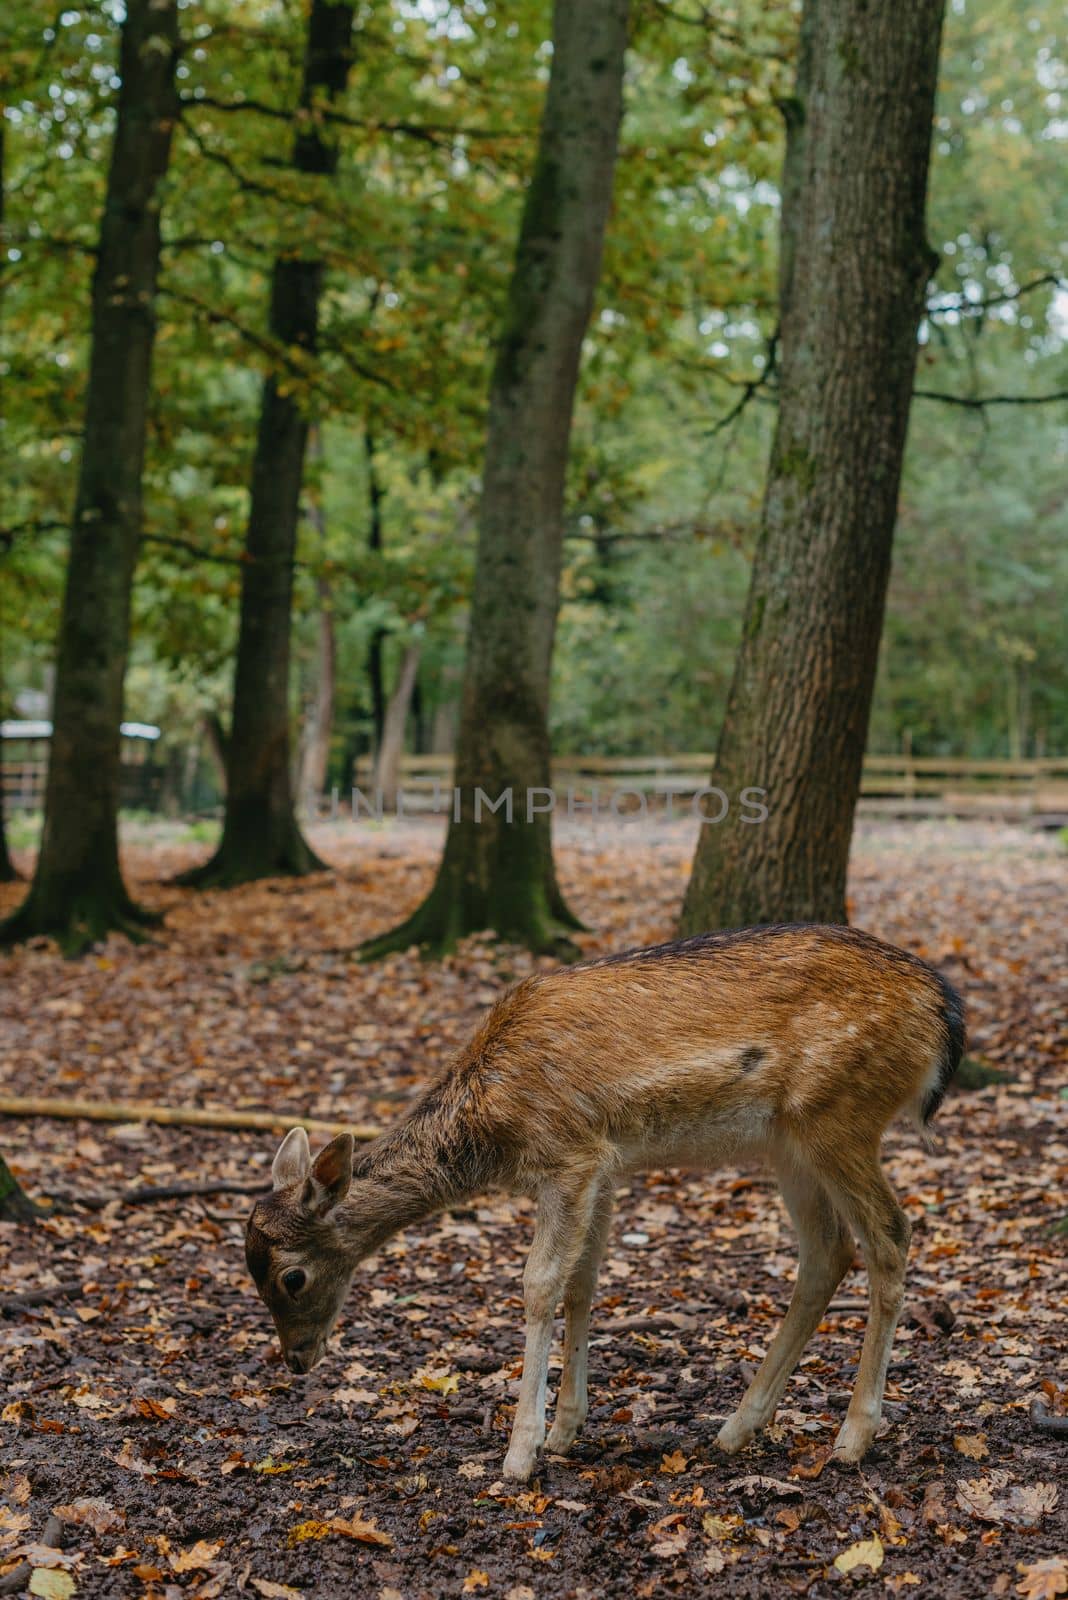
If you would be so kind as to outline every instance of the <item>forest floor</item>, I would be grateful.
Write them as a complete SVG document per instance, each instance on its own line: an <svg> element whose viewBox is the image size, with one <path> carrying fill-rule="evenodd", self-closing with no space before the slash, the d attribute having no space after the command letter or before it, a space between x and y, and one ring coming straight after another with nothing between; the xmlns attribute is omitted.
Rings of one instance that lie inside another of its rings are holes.
<svg viewBox="0 0 1068 1600"><path fill-rule="evenodd" d="M30 1193L88 1199L31 1227L0 1225L0 1579L19 1567L36 1595L322 1597L652 1597L711 1590L729 1597L868 1592L1039 1600L1068 1592L1068 1440L1031 1425L1034 1399L1063 1415L1068 1385L1065 1215L1068 1172L1068 853L1056 840L997 825L863 824L850 882L852 920L939 963L966 996L973 1052L1010 1076L946 1101L933 1155L904 1127L887 1139L888 1171L915 1225L907 1307L891 1366L885 1430L862 1468L822 1465L852 1382L864 1321L862 1271L846 1279L790 1386L775 1426L741 1456L725 1460L712 1444L719 1419L736 1403L787 1302L794 1264L792 1236L776 1194L758 1173L650 1174L624 1188L595 1313L590 1422L570 1458L547 1458L529 1488L500 1481L520 1362L520 1277L531 1205L492 1196L393 1241L362 1272L329 1357L306 1379L287 1372L242 1261L245 1197L236 1194L124 1205L128 1186L266 1178L276 1140L263 1134L38 1120L0 1124L0 1146ZM143 900L167 912L159 942L133 948L119 938L76 964L43 945L2 958L0 1092L242 1108L385 1124L394 1118L531 958L479 940L439 966L406 954L369 968L350 959L355 943L400 918L427 886L440 842L437 828L322 826L315 843L340 869L333 875L201 895L157 883L204 851L171 837L130 846L126 866ZM596 953L669 937L694 840L684 825L565 836L559 852L562 879ZM54 1508L63 1522L63 1549L41 1541Z"/></svg>

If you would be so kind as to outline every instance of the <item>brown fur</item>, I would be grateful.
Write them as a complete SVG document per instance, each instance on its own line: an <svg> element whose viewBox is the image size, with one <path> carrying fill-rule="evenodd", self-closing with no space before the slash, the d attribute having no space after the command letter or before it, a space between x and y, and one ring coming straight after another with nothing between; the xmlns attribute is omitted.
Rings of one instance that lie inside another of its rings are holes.
<svg viewBox="0 0 1068 1600"><path fill-rule="evenodd" d="M624 1173L652 1166L710 1166L755 1157L772 1165L801 1238L798 1284L786 1321L741 1406L720 1433L722 1447L736 1450L771 1418L783 1386L852 1257L854 1234L863 1242L872 1284L872 1313L854 1399L837 1445L844 1458L859 1459L875 1432L894 1325L899 1311L909 1227L878 1166L881 1135L903 1109L923 1125L937 1105L964 1046L959 1000L942 978L917 958L850 929L803 925L745 930L636 951L528 978L502 998L454 1064L399 1125L353 1162L351 1138L336 1140L312 1164L303 1134L291 1133L276 1158L276 1192L253 1210L246 1244L250 1269L274 1317L289 1364L304 1371L319 1358L358 1263L396 1230L495 1185L532 1194L539 1200L538 1226L525 1277L528 1331L524 1377L506 1471L527 1477L542 1442L546 1364L553 1312L562 1295L567 1323L564 1372L550 1447L567 1448L585 1414L585 1366L589 1306L610 1215L613 1183ZM298 1265L308 1278L298 1294L288 1294L280 1277Z"/></svg>

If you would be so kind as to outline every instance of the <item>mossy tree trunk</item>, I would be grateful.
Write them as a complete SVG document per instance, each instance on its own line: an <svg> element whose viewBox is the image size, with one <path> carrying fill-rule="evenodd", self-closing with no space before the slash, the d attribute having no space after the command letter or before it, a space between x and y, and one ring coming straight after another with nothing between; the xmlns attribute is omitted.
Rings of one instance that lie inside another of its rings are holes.
<svg viewBox="0 0 1068 1600"><path fill-rule="evenodd" d="M788 149L784 185L779 411L741 642L718 746L713 782L733 800L729 820L702 828L681 918L681 932L782 920L846 921L846 871L877 662L924 290L936 262L924 232L927 175L944 0L871 7L867 0L806 0L796 99L787 107ZM763 787L770 816L761 824L740 823L737 797L745 787Z"/></svg>
<svg viewBox="0 0 1068 1600"><path fill-rule="evenodd" d="M41 844L32 886L22 906L0 931L5 942L38 934L52 934L73 954L114 928L137 936L150 918L129 899L120 871L118 845L120 738L132 584L141 528L143 467L160 250L161 183L166 175L178 105L174 82L179 46L176 0L128 0L121 36L117 115L92 293L91 350L82 455L58 641L52 735Z"/></svg>
<svg viewBox="0 0 1068 1600"><path fill-rule="evenodd" d="M269 324L273 338L290 354L292 370L283 379L271 374L264 385L252 476L250 510L242 575L239 634L231 730L227 747L227 793L222 837L216 853L204 866L184 875L182 881L199 886L225 886L281 874L300 875L323 867L302 835L296 819L290 755L289 682L293 581L300 501L309 431L306 402L295 390L294 374L306 369L316 352L324 265L319 258L287 254L274 261ZM312 110L345 90L352 57L353 10L349 4L312 0L300 98L302 114L293 146L293 166L312 177L331 178L337 169L338 148Z"/></svg>
<svg viewBox="0 0 1068 1600"><path fill-rule="evenodd" d="M564 903L553 868L550 813L539 809L550 787L549 686L561 567L564 486L573 406L582 346L598 281L617 148L628 18L628 0L558 0L554 8L552 66L533 175L527 192L507 309L491 384L478 539L455 770L461 813L452 819L436 883L427 899L403 925L363 948L367 957L415 943L440 952L471 931L489 930L538 950L567 949L566 931L579 925ZM478 790L493 804L510 792L513 807L491 811Z"/></svg>
<svg viewBox="0 0 1068 1600"><path fill-rule="evenodd" d="M40 1214L39 1209L24 1192L8 1166L2 1155L0 1155L0 1221L15 1222L23 1222L32 1221Z"/></svg>

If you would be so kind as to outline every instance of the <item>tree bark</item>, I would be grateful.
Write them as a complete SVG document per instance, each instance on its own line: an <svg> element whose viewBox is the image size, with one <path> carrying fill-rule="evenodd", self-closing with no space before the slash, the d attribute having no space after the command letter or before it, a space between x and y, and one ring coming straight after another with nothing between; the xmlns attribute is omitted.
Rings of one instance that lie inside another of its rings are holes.
<svg viewBox="0 0 1068 1600"><path fill-rule="evenodd" d="M681 931L784 920L846 921L846 871L877 662L924 290L936 260L925 236L925 202L943 0L873 7L864 0L806 0L796 99L787 107L788 147L783 189L779 412L743 629L712 780L731 800L726 821L703 825L681 917ZM741 822L740 791L766 789L767 821Z"/></svg>
<svg viewBox="0 0 1068 1600"><path fill-rule="evenodd" d="M302 741L298 794L302 803L312 815L325 786L334 718L336 683L336 634L332 594L328 579L321 575L317 581L318 614L317 645L313 696L307 711ZM325 557L326 526L321 501L315 500L307 505L307 516L317 533L321 556ZM318 460L322 454L320 430L316 427L309 438L309 453Z"/></svg>
<svg viewBox="0 0 1068 1600"><path fill-rule="evenodd" d="M0 933L5 941L41 934L55 935L67 953L77 953L113 928L138 937L151 918L131 901L121 877L118 848L120 738L132 584L141 530L143 468L160 250L161 185L167 171L178 105L175 85L179 39L176 0L128 0L120 47L121 85L92 295L92 332L83 447L58 641L52 735L41 844L32 886L22 906Z"/></svg>
<svg viewBox="0 0 1068 1600"><path fill-rule="evenodd" d="M293 578L300 501L309 424L300 400L273 374L264 385L252 476L250 512L242 574L239 639L227 767L227 794L222 837L214 857L180 879L187 884L227 886L275 875L300 875L323 867L303 837L296 819L290 759L289 680ZM269 321L272 335L303 366L316 352L324 267L320 258L282 255L274 263ZM312 0L300 102L307 113L323 98L333 100L345 90L352 58L352 5ZM294 140L293 165L302 172L330 178L336 170L339 150L313 115L304 116Z"/></svg>
<svg viewBox="0 0 1068 1600"><path fill-rule="evenodd" d="M41 1211L25 1193L12 1173L2 1155L0 1155L0 1221L15 1222L33 1221Z"/></svg>
<svg viewBox="0 0 1068 1600"><path fill-rule="evenodd" d="M371 698L373 738L373 751L377 759L383 736L386 711L386 700L384 684L383 659L386 630L379 626L374 629L368 646L368 674ZM378 477L376 468L374 435L369 424L364 429L364 442L368 487L369 517L369 531L368 546L372 552L380 553L383 547L383 523L382 506L385 494Z"/></svg>
<svg viewBox="0 0 1068 1600"><path fill-rule="evenodd" d="M17 881L18 875L11 858L6 836L6 824L2 796L2 774L0 774L0 883Z"/></svg>
<svg viewBox="0 0 1068 1600"><path fill-rule="evenodd" d="M598 280L617 149L628 16L628 0L555 0L552 67L534 171L527 193L506 314L491 384L476 561L455 772L462 810L450 826L438 877L428 899L401 927L364 947L365 957L413 944L444 951L469 931L490 930L540 951L572 951L565 931L579 925L562 898L553 866L550 814L537 809L550 789L549 688L561 565L564 486L573 406L582 346ZM489 811L476 790L495 802L510 790L513 810Z"/></svg>
<svg viewBox="0 0 1068 1600"><path fill-rule="evenodd" d="M374 771L373 784L376 797L381 792L384 812L392 812L396 806L400 765L404 748L404 737L416 683L422 647L421 639L414 639L405 649L394 688L386 709L382 738L378 748Z"/></svg>

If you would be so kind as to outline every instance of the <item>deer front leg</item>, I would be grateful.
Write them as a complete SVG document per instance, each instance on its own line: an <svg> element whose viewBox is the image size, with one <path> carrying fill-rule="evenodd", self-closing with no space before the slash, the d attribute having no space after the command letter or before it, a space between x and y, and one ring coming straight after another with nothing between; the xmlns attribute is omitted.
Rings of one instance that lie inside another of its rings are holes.
<svg viewBox="0 0 1068 1600"><path fill-rule="evenodd" d="M523 1374L503 1475L524 1482L530 1477L545 1438L545 1414L548 1358L551 1345L555 1308L574 1271L589 1232L598 1187L596 1178L577 1182L560 1181L544 1187L539 1196L539 1207L533 1244L523 1273L526 1328Z"/></svg>
<svg viewBox="0 0 1068 1600"><path fill-rule="evenodd" d="M599 1188L586 1241L564 1293L565 1329L563 1368L557 1395L554 1419L546 1444L549 1452L565 1454L577 1436L586 1418L588 1407L587 1383L589 1326L592 1301L612 1215L613 1201L611 1183L606 1181Z"/></svg>

